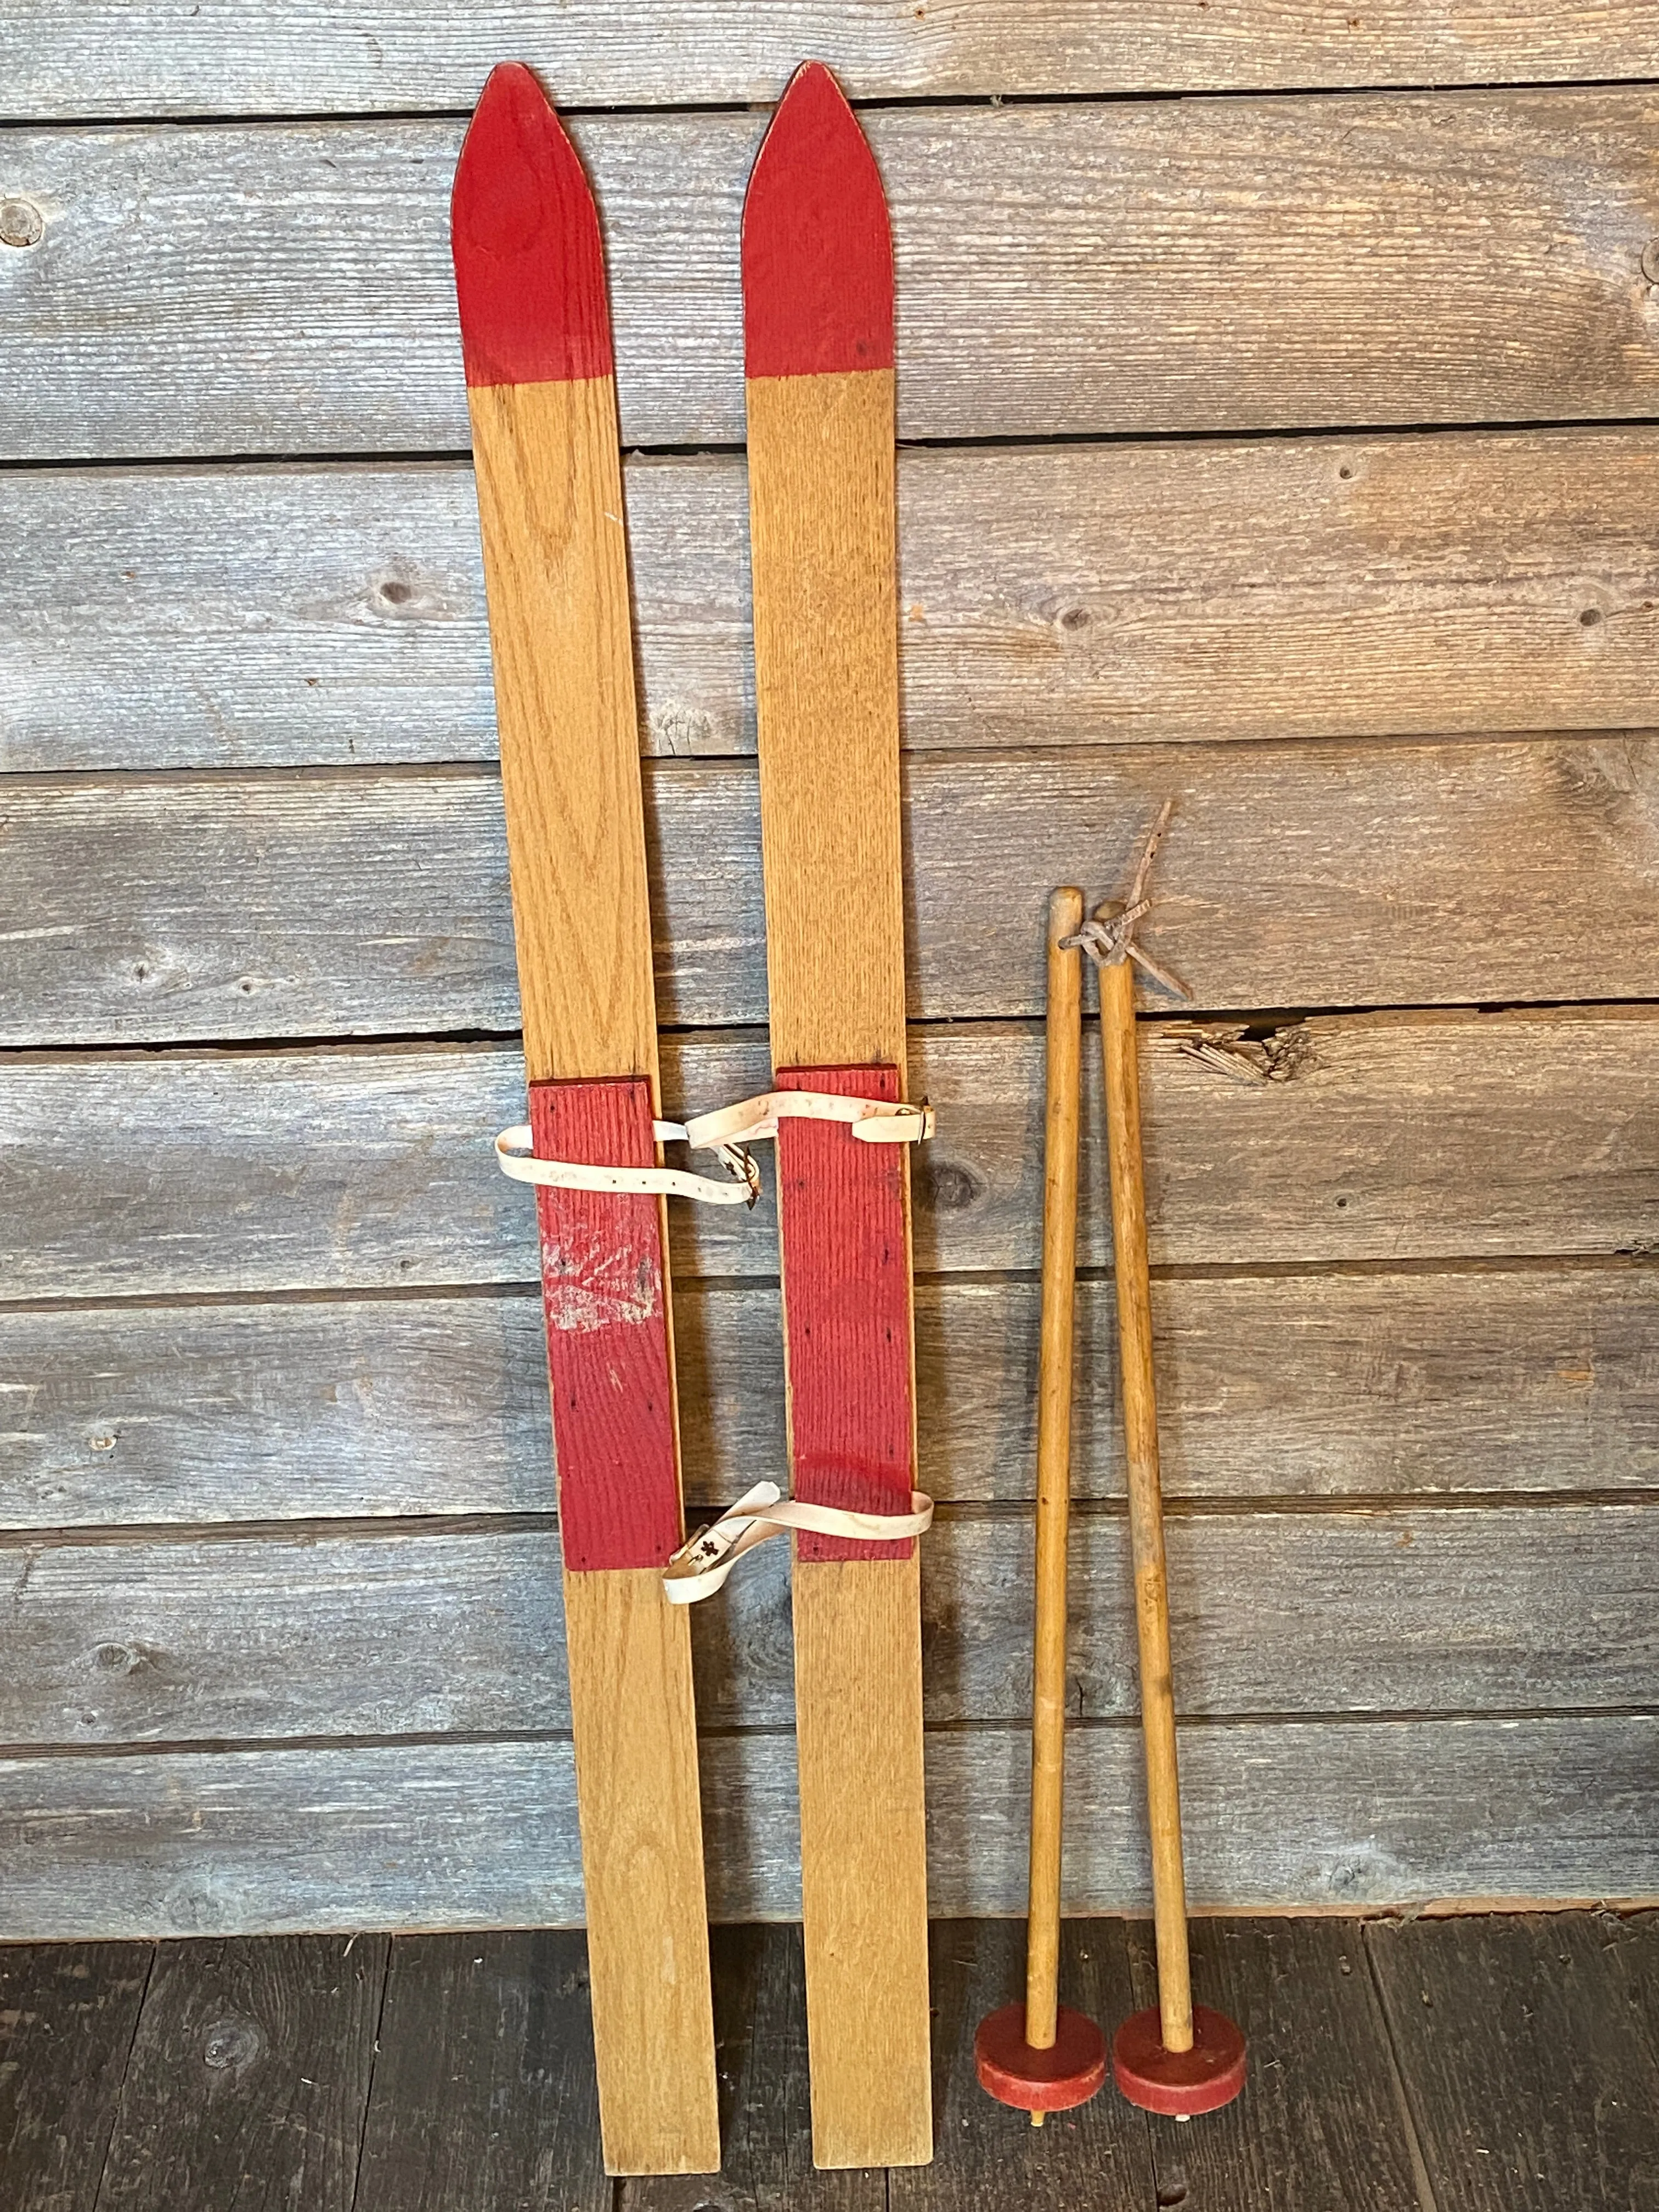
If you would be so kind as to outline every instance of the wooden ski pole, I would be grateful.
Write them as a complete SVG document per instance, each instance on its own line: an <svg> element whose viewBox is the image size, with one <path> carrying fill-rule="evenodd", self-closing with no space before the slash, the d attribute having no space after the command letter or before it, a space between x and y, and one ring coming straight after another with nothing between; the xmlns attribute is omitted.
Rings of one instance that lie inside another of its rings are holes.
<svg viewBox="0 0 1659 2212"><path fill-rule="evenodd" d="M1145 2108L1185 2118L1231 2102L1244 2086L1246 2054L1243 2035L1224 2015L1192 2003L1158 1438L1133 959L1155 968L1133 943L1148 873L1170 810L1166 806L1146 845L1128 901L1099 908L1090 934L1098 945L1100 1000L1122 1405L1150 1835L1159 2005L1125 2021L1113 2042L1114 2074L1126 2097Z"/></svg>
<svg viewBox="0 0 1659 2212"><path fill-rule="evenodd" d="M1096 2094L1106 2075L1104 2039L1094 2021L1058 2003L1067 1599L1067 1552L1081 1061L1081 953L1076 941L1085 917L1083 892L1068 887L1052 894L1048 917L1048 1006L1042 1305L1037 1443L1032 1753L1025 2002L1004 2006L981 2022L975 2045L977 2077L991 2096L1030 2113L1033 2125L1042 2125L1046 2111L1070 2109Z"/></svg>
<svg viewBox="0 0 1659 2212"><path fill-rule="evenodd" d="M856 121L828 70L813 63L792 79L758 155L744 204L743 268L759 769L772 1051L777 1087L898 1101L905 1097L905 974L898 747L895 404L892 253L880 178ZM872 1543L798 1535L793 1589L805 1971L814 2157L819 2166L890 2166L926 2162L932 2154L919 1573L915 1540ZM889 1516L909 1510L915 1462L908 1159L904 1144L860 1144L843 1126L793 1119L778 1129L777 1170L792 1474L797 1499Z"/></svg>
<svg viewBox="0 0 1659 2212"><path fill-rule="evenodd" d="M454 188L452 229L483 538L534 1152L544 1160L647 1169L657 1164L657 1042L628 572L607 294L597 213L578 158L530 70L506 64L490 76L464 144ZM661 1571L683 1537L663 1200L656 1195L544 1187L538 1200L564 1571L563 1590L601 2125L606 2167L616 2174L712 2172L720 2158L688 1620L665 1596Z"/></svg>
<svg viewBox="0 0 1659 2212"><path fill-rule="evenodd" d="M1152 1858L1162 2039L1167 2051L1189 2051L1193 2033L1165 1565L1158 1463L1139 1119L1133 969L1126 958L1100 969L1101 1016L1121 1360L1121 1376Z"/></svg>

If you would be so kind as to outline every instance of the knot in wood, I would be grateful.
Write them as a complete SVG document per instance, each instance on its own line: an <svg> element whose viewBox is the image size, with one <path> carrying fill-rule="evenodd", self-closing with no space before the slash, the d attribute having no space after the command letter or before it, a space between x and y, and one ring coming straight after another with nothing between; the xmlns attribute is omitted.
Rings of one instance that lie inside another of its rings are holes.
<svg viewBox="0 0 1659 2212"><path fill-rule="evenodd" d="M210 2024L202 2044L203 2063L213 2071L242 2072L263 2053L266 2039L257 2021L238 2013L230 2013Z"/></svg>

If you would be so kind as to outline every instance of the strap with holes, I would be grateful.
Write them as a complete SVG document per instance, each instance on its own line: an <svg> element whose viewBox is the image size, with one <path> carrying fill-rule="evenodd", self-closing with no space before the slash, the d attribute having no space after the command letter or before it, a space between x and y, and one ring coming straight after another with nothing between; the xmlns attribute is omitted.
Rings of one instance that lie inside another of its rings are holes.
<svg viewBox="0 0 1659 2212"><path fill-rule="evenodd" d="M721 1179L658 1164L595 1164L540 1157L534 1150L530 1124L514 1125L496 1136L495 1146L498 1164L507 1176L534 1186L601 1193L672 1195L714 1205L754 1204L759 1194L759 1174L746 1148L754 1142L777 1136L780 1121L793 1119L816 1120L847 1126L854 1137L870 1143L918 1142L933 1134L933 1115L930 1107L825 1092L779 1091L703 1115L684 1125L657 1120L651 1126L657 1143L683 1141L694 1150L715 1150L730 1172Z"/></svg>
<svg viewBox="0 0 1659 2212"><path fill-rule="evenodd" d="M663 1574L669 1601L684 1605L697 1601L720 1589L741 1556L789 1529L806 1531L860 1546L918 1536L931 1525L934 1502L925 1492L911 1492L908 1513L861 1513L784 1498L779 1486L768 1480L751 1487L716 1522L697 1531L676 1553Z"/></svg>

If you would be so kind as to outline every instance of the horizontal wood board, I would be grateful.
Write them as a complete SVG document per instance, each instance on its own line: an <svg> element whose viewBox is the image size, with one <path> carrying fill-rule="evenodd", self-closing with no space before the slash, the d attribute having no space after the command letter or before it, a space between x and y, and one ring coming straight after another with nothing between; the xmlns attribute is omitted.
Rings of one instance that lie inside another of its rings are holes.
<svg viewBox="0 0 1659 2212"><path fill-rule="evenodd" d="M1659 1249L1659 1022L1644 1008L1503 1014L1377 1015L1291 1021L1254 1040L1246 1024L1143 1024L1149 1224L1154 1265L1650 1255ZM0 1058L0 1218L11 1235L3 1259L12 1297L29 1299L532 1282L536 1273L532 1207L494 1164L492 1137L523 1114L522 1062L511 1047L445 1047ZM1040 1033L1030 1027L981 1024L913 1031L910 1085L936 1106L939 1131L915 1167L915 1252L921 1273L1036 1269L1040 1214ZM675 1278L771 1275L776 1262L770 1199L756 1209L678 1208L671 1230ZM671 1111L756 1096L769 1081L764 1039L753 1034L664 1036L664 1091ZM1104 1266L1110 1245L1103 1176L1085 1157L1079 1263ZM1098 1126L1097 1054L1085 1054L1085 1109Z"/></svg>
<svg viewBox="0 0 1659 2212"><path fill-rule="evenodd" d="M913 439L1608 419L1650 413L1659 393L1659 301L1641 262L1659 224L1659 93L1638 87L1316 98L892 108L867 118L892 209L897 270L900 434ZM7 189L34 208L43 234L0 256L0 376L30 401L8 416L6 459L464 451L469 444L446 228L459 119L16 131L7 137ZM741 194L765 118L755 112L592 117L574 125L607 227L623 439L654 446L742 442L738 237Z"/></svg>
<svg viewBox="0 0 1659 2212"><path fill-rule="evenodd" d="M925 1021L1036 1015L1043 1003L1042 884L1082 879L1097 899L1120 887L1164 799L1176 798L1145 940L1187 985L1194 1010L1659 997L1659 738L1630 734L1550 739L1085 750L911 759L906 780L908 1011ZM520 1024L501 787L493 770L0 783L0 1042L15 1048L515 1030ZM654 763L647 778L660 1022L702 1028L765 1022L767 969L756 775L752 763ZM1154 987L1142 1001L1167 1012L1171 996Z"/></svg>
<svg viewBox="0 0 1659 2212"><path fill-rule="evenodd" d="M0 1547L0 1579L11 1590L9 1669L0 1695L0 1744L13 1747L568 1730L557 1539L553 1531L424 1534L400 1528L370 1534L331 1533L100 1545L11 1541ZM1659 1682L1659 1638L1650 1597L1659 1571L1659 1504L1175 1515L1168 1529L1177 1709L1194 1715L1525 1711L1641 1705ZM1024 1515L940 1519L923 1549L922 1629L926 1711L932 1725L997 1722L1020 1730L1030 1711L1031 1533ZM787 1550L775 1545L691 1618L702 1728L789 1727L793 1716ZM1121 1517L1084 1514L1072 1532L1068 1711L1074 1721L1134 1718L1138 1711L1131 1574Z"/></svg>
<svg viewBox="0 0 1659 2212"><path fill-rule="evenodd" d="M208 0L183 15L157 1L93 0L68 12L47 0L15 0L2 119L471 108L492 63L509 54L530 62L563 104L576 106L772 101L804 56L827 60L854 99L1467 82L1651 76L1653 27L1639 0L1610 0L1590 11L1554 1L1510 12L1420 0L1376 0L1358 16L1294 0L1267 9L1244 0L1213 0L1202 10L1108 0L958 0L948 9L901 0L811 0L784 8L658 0L622 12L599 0L564 0L556 33L531 0L510 0L477 18L422 0L394 9L380 0L343 16L327 6Z"/></svg>
<svg viewBox="0 0 1659 2212"><path fill-rule="evenodd" d="M941 1136L918 1162L922 1478L943 1500L925 1552L935 1911L1018 1911L1041 1042L1024 907L1050 880L1113 889L1166 792L1180 798L1152 940L1197 991L1198 1023L1146 1024L1148 1140L1194 1887L1201 1904L1652 1893L1656 94L1649 27L1619 6L1570 20L1429 12L1408 0L1363 21L1237 1L1177 19L1067 1L617 14L70 18L25 1L0 193L39 243L0 250L0 361L12 390L0 528L15 582L0 653L0 1395L15 1658L0 1711L0 1893L19 1933L433 1926L580 1916L530 1209L493 1174L488 1139L523 1110L466 424L445 240L447 188L468 106L511 37L568 106L678 110L579 117L616 271L625 436L653 447L736 446L743 436L734 284L742 182L764 117L689 105L767 101L801 51L863 98L896 206L912 1011ZM629 468L671 1111L762 1087L763 1017L742 456L636 455ZM1072 1874L1078 1902L1145 1905L1102 1194L1086 1190L1075 1541ZM712 1874L721 1916L797 1911L787 1591L780 1549L696 1620ZM776 1469L782 1447L770 1200L755 1218L676 1221L690 1495L708 1502ZM1264 98L1288 88L1472 87Z"/></svg>
<svg viewBox="0 0 1659 2212"><path fill-rule="evenodd" d="M531 1293L0 1310L0 1438L11 1528L552 1512L555 1507L540 1302ZM1159 1279L1153 1285L1164 1486L1170 1498L1309 1498L1659 1489L1659 1270L1619 1263ZM1015 1501L1033 1492L1038 1294L1032 1280L959 1277L921 1282L915 1297L921 1480L931 1496L959 1502ZM758 1282L679 1286L674 1313L686 1497L695 1504L723 1506L745 1481L786 1464L781 1332L775 1286ZM1115 1304L1109 1283L1080 1284L1072 1486L1080 1500L1122 1494Z"/></svg>
<svg viewBox="0 0 1659 2212"><path fill-rule="evenodd" d="M99 1932L198 1935L241 1928L359 1929L578 1923L581 1911L569 1746L555 1741L28 1758L0 1762L0 1930L45 1941ZM1199 1909L1252 1905L1341 1910L1456 1896L1650 1897L1659 1892L1659 1723L1650 1717L1293 1723L1188 1727L1182 1747L1190 1894ZM936 1916L1023 1913L1027 1872L1021 1805L1029 1785L1024 1730L936 1732L929 1737L930 1909ZM721 1920L799 1917L793 1741L755 1733L705 1740L702 1761L712 1915ZM1146 1909L1139 1730L1126 1725L1075 1729L1070 1738L1065 1869L1068 1911Z"/></svg>
<svg viewBox="0 0 1659 2212"><path fill-rule="evenodd" d="M919 749L1637 726L1652 719L1659 577L1651 529L1659 437L1634 428L905 450L898 461L904 742ZM1 637L0 764L24 771L328 765L493 758L496 744L472 477L464 462L9 471L0 477L0 528L27 584ZM647 750L670 757L754 750L745 485L738 456L634 457L626 471Z"/></svg>

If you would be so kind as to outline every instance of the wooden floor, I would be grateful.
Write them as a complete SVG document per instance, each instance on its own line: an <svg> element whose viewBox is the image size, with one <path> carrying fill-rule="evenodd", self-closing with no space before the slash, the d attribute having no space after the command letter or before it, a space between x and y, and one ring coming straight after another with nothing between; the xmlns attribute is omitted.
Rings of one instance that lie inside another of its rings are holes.
<svg viewBox="0 0 1659 2212"><path fill-rule="evenodd" d="M1018 1992L1023 1929L1017 1922L941 1922L933 1929L937 2157L927 2169L817 2175L810 2166L799 1930L782 1926L721 1929L715 1936L726 2170L720 2178L611 2183L599 2167L582 1936L562 1931L431 1936L296 1937L25 1947L0 1951L0 2204L14 2212L905 2212L981 2207L1375 2212L1651 2212L1659 2203L1659 1914L1574 1913L1406 1922L1279 1918L1199 1923L1194 1956L1200 1994L1238 2019L1250 2038L1252 2076L1244 2098L1227 2112L1188 2124L1144 2118L1111 2092L1037 2132L976 2089L969 2056L975 2022ZM1068 1923L1063 1990L1109 2028L1152 1992L1149 1936L1138 1923Z"/></svg>

